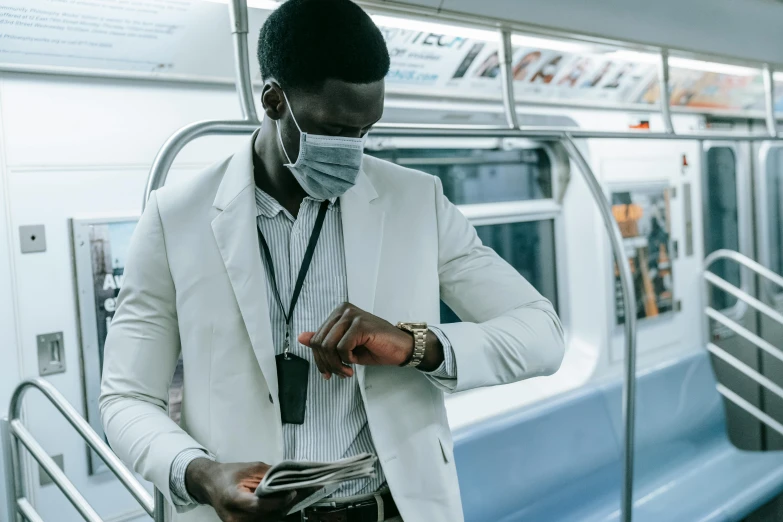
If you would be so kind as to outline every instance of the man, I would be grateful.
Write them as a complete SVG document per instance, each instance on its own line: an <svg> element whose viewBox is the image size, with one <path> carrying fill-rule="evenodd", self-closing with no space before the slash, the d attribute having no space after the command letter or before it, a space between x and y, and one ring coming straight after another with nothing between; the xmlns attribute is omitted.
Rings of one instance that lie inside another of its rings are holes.
<svg viewBox="0 0 783 522"><path fill-rule="evenodd" d="M363 155L363 137L382 116L389 57L381 33L366 14L349 0L290 0L273 12L261 31L258 52L264 85L261 100L266 116L260 129L236 154L182 184L154 193L134 235L117 310L106 345L101 408L107 438L120 456L166 495L182 521L348 520L353 521L458 522L463 516L443 394L548 374L557 370L564 351L561 326L550 304L511 267L480 242L472 226L443 195L440 179ZM343 482L327 501L286 519L295 495L258 498L252 493L270 465L285 459L331 461L365 452L378 455L375 477ZM166 417L168 387L180 352L185 365L181 427ZM465 322L434 327L416 323L438 323L441 297Z"/></svg>

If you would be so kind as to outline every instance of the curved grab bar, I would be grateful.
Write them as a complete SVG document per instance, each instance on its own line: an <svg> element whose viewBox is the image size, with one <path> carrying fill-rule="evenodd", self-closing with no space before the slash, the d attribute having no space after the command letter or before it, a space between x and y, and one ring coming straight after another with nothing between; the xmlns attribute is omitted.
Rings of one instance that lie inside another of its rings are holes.
<svg viewBox="0 0 783 522"><path fill-rule="evenodd" d="M40 391L55 407L79 434L91 449L97 453L107 466L145 511L157 521L163 522L162 509L159 501L162 497L156 495L155 500L92 428L55 387L48 382L41 379L28 379L19 384L14 391L10 402L9 413L9 423L11 427L12 435L18 439L33 453L35 458L41 462L40 455L35 455L33 448L38 445L22 424L20 418L23 398L28 390L34 388ZM52 475L63 472L58 469L46 469ZM61 478L70 483L63 473ZM43 456L49 458L44 451ZM74 501L70 496L68 500ZM30 443L34 443L32 449Z"/></svg>
<svg viewBox="0 0 783 522"><path fill-rule="evenodd" d="M706 272L716 261L723 259L728 259L734 261L783 288L783 277L754 260L738 252L726 249L719 249L706 256L704 261L703 268Z"/></svg>
<svg viewBox="0 0 783 522"><path fill-rule="evenodd" d="M71 503L86 522L102 522L101 518L94 509L64 473L20 421L16 419L9 423L9 429L12 436L28 450L33 457L51 478L54 483ZM17 498L17 509L27 516L27 512L31 510L37 514L30 504L25 495ZM13 458L15 463L19 462L18 456Z"/></svg>
<svg viewBox="0 0 783 522"><path fill-rule="evenodd" d="M783 314L756 297L710 271L710 267L719 260L731 260L750 270L757 275L783 288L783 277L752 259L738 252L726 249L722 249L711 253L704 260L702 273L705 310L703 330L708 351L756 382L763 388L779 396L783 396L783 389L756 369L746 364L721 347L710 341L710 319L716 322L776 359L783 360L783 351L772 343L748 329L734 318L729 317L723 312L710 307L710 287L714 286L731 295L778 324L783 326ZM759 407L750 403L725 386L718 384L718 390L726 399L756 418L761 422L779 433L783 434L783 426Z"/></svg>
<svg viewBox="0 0 783 522"><path fill-rule="evenodd" d="M211 135L239 135L253 133L260 125L260 121L226 120L208 120L193 123L181 128L166 141L157 154L150 170L145 188L142 210L146 207L149 197L153 191L163 186L174 160L187 143L200 137Z"/></svg>

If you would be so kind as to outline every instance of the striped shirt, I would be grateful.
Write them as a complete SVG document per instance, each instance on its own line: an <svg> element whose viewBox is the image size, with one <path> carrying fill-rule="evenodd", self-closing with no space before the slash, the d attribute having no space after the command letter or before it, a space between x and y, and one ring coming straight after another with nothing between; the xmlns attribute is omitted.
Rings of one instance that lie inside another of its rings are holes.
<svg viewBox="0 0 783 522"><path fill-rule="evenodd" d="M313 358L311 349L296 342L297 333L317 330L336 307L348 300L343 234L339 200L330 201L321 233L292 318L292 335L290 352L310 362L305 419L303 425L283 424L284 459L319 461L332 461L364 452L376 454L357 378L334 378L327 381L320 374ZM281 301L288 307L296 280L321 202L311 198L304 198L296 219L271 196L256 187L257 219L258 226L269 246ZM186 506L194 502L185 488L185 470L192 459L206 456L201 449L183 451L172 464L170 487L176 504ZM273 341L277 355L282 353L286 327L284 315L275 297L270 278L272 271L267 267L267 292ZM369 479L357 479L343 483L333 496L342 497L372 493L386 483L380 464L376 464L376 477ZM447 386L455 384L456 364L451 345L440 330L432 327L444 347L444 363L428 376Z"/></svg>

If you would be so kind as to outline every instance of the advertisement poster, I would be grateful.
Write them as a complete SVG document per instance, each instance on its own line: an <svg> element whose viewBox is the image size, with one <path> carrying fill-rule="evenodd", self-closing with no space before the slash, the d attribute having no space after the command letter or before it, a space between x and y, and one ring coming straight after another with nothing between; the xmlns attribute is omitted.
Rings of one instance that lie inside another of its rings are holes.
<svg viewBox="0 0 783 522"><path fill-rule="evenodd" d="M0 0L0 60L7 63L51 65L156 72L172 68L178 42L184 31L184 26L196 12L193 8L200 3L195 0L93 0L80 2L57 0Z"/></svg>
<svg viewBox="0 0 783 522"><path fill-rule="evenodd" d="M104 346L117 306L117 297L124 282L124 270L131 238L137 222L135 218L130 219L72 220L73 246L81 332L83 371L87 421L99 433L103 434L98 405L104 356ZM173 379L169 396L169 416L179 422L182 390L182 366L180 361ZM90 468L92 473L103 471L106 465L95 455L91 455Z"/></svg>
<svg viewBox="0 0 783 522"><path fill-rule="evenodd" d="M627 258L630 265L636 297L635 309L638 319L655 317L674 310L673 280L671 256L671 228L669 188L650 186L612 192L611 197L613 214L620 228ZM618 266L614 264L616 316L617 324L623 324L625 320L624 306Z"/></svg>
<svg viewBox="0 0 783 522"><path fill-rule="evenodd" d="M696 108L732 110L764 110L764 89L761 75L741 76L709 72L672 68L670 74L671 105ZM658 103L660 92L656 81L652 81L637 101L641 103L652 104Z"/></svg>
<svg viewBox="0 0 783 522"><path fill-rule="evenodd" d="M416 30L380 26L391 55L391 67L386 80L391 89L406 90L421 88L462 96L500 97L501 93L501 68L497 42L445 35ZM655 73L655 66L608 59L599 54L578 54L528 47L513 47L512 70L515 92L520 100L567 100L627 103L637 99Z"/></svg>
<svg viewBox="0 0 783 522"><path fill-rule="evenodd" d="M457 36L445 35L405 29L380 27L386 41L392 63L387 78L388 83L421 86L444 86L452 77L462 77L484 47L486 43Z"/></svg>

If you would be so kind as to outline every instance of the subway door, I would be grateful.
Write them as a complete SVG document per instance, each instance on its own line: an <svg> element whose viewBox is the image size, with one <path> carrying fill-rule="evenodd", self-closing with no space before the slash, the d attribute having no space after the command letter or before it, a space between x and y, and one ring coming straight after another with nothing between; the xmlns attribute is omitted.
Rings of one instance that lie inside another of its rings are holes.
<svg viewBox="0 0 783 522"><path fill-rule="evenodd" d="M770 142L756 145L755 185L756 235L759 256L758 261L778 275L783 275L783 211L780 206L783 199L783 145ZM783 351L770 353L761 350L761 372L779 386L783 386ZM783 350L783 325L766 315L759 313L758 321L761 337L780 350ZM783 314L783 287L761 278L756 282L759 286L758 296L763 302ZM783 423L783 398L768 390L762 388L762 402L764 411L779 423ZM766 450L783 450L783 435L766 425Z"/></svg>
<svg viewBox="0 0 783 522"><path fill-rule="evenodd" d="M750 145L731 142L705 142L703 147L702 180L703 234L705 256L719 249L729 249L753 257L752 210L750 163ZM742 408L725 399L729 438L738 448L746 450L762 450L764 446L764 431L760 422ZM760 370L763 365L758 348L725 326L710 319L708 340L755 370ZM758 384L718 357L713 356L712 360L717 380L756 407L763 408L763 397ZM758 333L757 318L752 308L728 293L711 286L707 290L707 304L754 333ZM731 284L753 295L755 282L736 262L720 260L712 265L711 271Z"/></svg>

